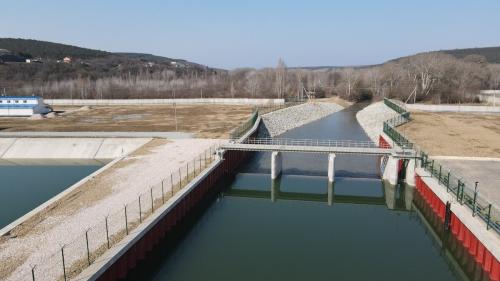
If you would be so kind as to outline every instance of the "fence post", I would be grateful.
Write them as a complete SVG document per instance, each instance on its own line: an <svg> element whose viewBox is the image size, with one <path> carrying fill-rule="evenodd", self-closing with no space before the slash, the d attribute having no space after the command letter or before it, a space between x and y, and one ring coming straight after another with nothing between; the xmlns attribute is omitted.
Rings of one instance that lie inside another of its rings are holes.
<svg viewBox="0 0 500 281"><path fill-rule="evenodd" d="M450 170L448 170L447 179L447 192L449 192L450 182L450 172L451 174Z"/></svg>
<svg viewBox="0 0 500 281"><path fill-rule="evenodd" d="M88 263L89 267L91 265L90 256L89 244L88 235L88 228L85 233L86 240L86 244L87 254Z"/></svg>
<svg viewBox="0 0 500 281"><path fill-rule="evenodd" d="M153 188L150 189L151 201L151 215L154 211L154 205L153 192Z"/></svg>
<svg viewBox="0 0 500 281"><path fill-rule="evenodd" d="M464 191L465 183L462 182L461 194L460 199L460 204L463 204Z"/></svg>
<svg viewBox="0 0 500 281"><path fill-rule="evenodd" d="M165 202L164 193L164 180L162 180L161 185L162 199L162 204L166 203Z"/></svg>
<svg viewBox="0 0 500 281"><path fill-rule="evenodd" d="M173 175L171 172L171 198L173 195L173 187L174 189L173 180Z"/></svg>
<svg viewBox="0 0 500 281"><path fill-rule="evenodd" d="M181 170L179 167L179 191L181 189L182 183L182 177Z"/></svg>
<svg viewBox="0 0 500 281"><path fill-rule="evenodd" d="M489 204L488 207L487 222L487 229L488 231L490 227L491 211L492 204Z"/></svg>
<svg viewBox="0 0 500 281"><path fill-rule="evenodd" d="M127 210L127 205L125 205L124 207L125 219L126 233L128 236L129 232L128 229L128 225Z"/></svg>
<svg viewBox="0 0 500 281"><path fill-rule="evenodd" d="M107 248L110 249L110 244L109 233L108 220L108 216L106 216L105 219L106 232L107 242Z"/></svg>
<svg viewBox="0 0 500 281"><path fill-rule="evenodd" d="M189 182L189 174L190 176L189 169L189 162L186 162L186 172L187 170L186 184Z"/></svg>
<svg viewBox="0 0 500 281"><path fill-rule="evenodd" d="M432 178L434 170L433 167L434 169L434 158L431 163L431 178Z"/></svg>
<svg viewBox="0 0 500 281"><path fill-rule="evenodd" d="M459 178L458 180L457 189L456 196L456 200L459 201L459 197L461 184L461 180Z"/></svg>
<svg viewBox="0 0 500 281"><path fill-rule="evenodd" d="M441 183L441 179L442 169L442 165L439 165L439 174L438 183Z"/></svg>
<svg viewBox="0 0 500 281"><path fill-rule="evenodd" d="M35 281L35 269L36 265L31 268L32 277L32 281Z"/></svg>
<svg viewBox="0 0 500 281"><path fill-rule="evenodd" d="M65 265L64 250L64 246L62 246L61 249L62 260L63 272L64 279L65 281L67 280L66 271Z"/></svg>
<svg viewBox="0 0 500 281"><path fill-rule="evenodd" d="M476 203L478 191L477 192L478 187L478 183L476 180L475 185L474 195L473 202L472 215L474 218L476 211Z"/></svg>
<svg viewBox="0 0 500 281"><path fill-rule="evenodd" d="M139 211L140 223L142 223L142 215L141 200L141 196L140 194L138 199L139 207Z"/></svg>

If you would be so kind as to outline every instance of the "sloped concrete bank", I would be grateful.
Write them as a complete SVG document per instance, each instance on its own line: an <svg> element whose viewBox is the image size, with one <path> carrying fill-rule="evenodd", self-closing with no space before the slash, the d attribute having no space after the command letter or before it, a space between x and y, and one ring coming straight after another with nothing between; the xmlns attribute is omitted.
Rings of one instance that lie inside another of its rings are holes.
<svg viewBox="0 0 500 281"><path fill-rule="evenodd" d="M290 107L269 113L262 116L263 123L267 131L266 134L271 137L274 137L287 131L325 117L343 109L343 107L334 103L311 102Z"/></svg>
<svg viewBox="0 0 500 281"><path fill-rule="evenodd" d="M359 111L356 115L357 120L365 132L370 138L373 142L378 143L379 141L379 136L383 134L383 123L387 120L395 117L399 115L399 114L387 106L382 101L370 105Z"/></svg>
<svg viewBox="0 0 500 281"><path fill-rule="evenodd" d="M75 162L76 165L79 161L92 160L107 162L116 158L125 156L135 150L152 140L151 138L0 138L0 164L24 164L41 162L49 162L52 164L58 161L66 163Z"/></svg>

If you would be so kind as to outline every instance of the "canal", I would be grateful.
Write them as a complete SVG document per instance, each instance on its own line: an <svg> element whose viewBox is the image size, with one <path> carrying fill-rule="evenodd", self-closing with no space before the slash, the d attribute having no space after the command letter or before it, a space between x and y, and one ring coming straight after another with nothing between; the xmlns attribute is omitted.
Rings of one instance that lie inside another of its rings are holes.
<svg viewBox="0 0 500 281"><path fill-rule="evenodd" d="M14 221L72 185L103 166L94 163L87 165L22 165L0 165L0 229Z"/></svg>
<svg viewBox="0 0 500 281"><path fill-rule="evenodd" d="M233 178L220 182L222 192L209 204L205 210L185 225L177 236L168 237L150 259L139 267L129 276L129 280L244 280L469 280L462 268L437 245L437 238L430 234L432 230L414 204L414 189L402 185L397 187L386 185L380 180L379 157L337 155L335 166L335 184L327 184L327 155L287 153L283 155L283 176L273 183L270 178L270 153L255 153ZM286 133L281 136L292 138L369 140L356 121L355 114L365 105L359 104L352 107Z"/></svg>

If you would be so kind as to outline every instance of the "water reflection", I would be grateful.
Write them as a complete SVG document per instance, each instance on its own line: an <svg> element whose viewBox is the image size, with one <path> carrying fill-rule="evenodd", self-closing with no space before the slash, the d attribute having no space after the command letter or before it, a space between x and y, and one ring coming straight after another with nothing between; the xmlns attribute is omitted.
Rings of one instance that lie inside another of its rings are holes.
<svg viewBox="0 0 500 281"><path fill-rule="evenodd" d="M371 179L336 178L335 183L330 183L326 177L316 176L290 175L284 175L273 181L268 174L238 173L231 187L223 193L227 196L268 199L274 202L281 200L292 200L310 202L322 202L330 206L336 203L373 205L385 205L389 210L408 211L411 209L411 204L413 197L414 188L402 184L397 186L393 186L383 180Z"/></svg>

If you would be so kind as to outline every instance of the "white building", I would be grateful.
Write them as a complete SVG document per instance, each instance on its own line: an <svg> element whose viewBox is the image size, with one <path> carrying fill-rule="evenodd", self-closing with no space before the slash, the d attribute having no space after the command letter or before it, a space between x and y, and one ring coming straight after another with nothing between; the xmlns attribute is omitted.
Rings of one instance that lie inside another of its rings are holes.
<svg viewBox="0 0 500 281"><path fill-rule="evenodd" d="M35 96L0 96L0 116L30 116L34 114L45 114L50 112L53 110L43 102L43 98Z"/></svg>
<svg viewBox="0 0 500 281"><path fill-rule="evenodd" d="M493 105L494 106L498 106L496 105L500 104L500 90L481 90L479 95L478 96L481 102L489 103Z"/></svg>

